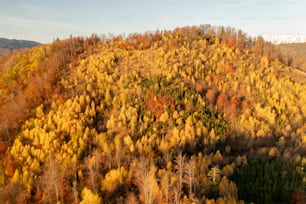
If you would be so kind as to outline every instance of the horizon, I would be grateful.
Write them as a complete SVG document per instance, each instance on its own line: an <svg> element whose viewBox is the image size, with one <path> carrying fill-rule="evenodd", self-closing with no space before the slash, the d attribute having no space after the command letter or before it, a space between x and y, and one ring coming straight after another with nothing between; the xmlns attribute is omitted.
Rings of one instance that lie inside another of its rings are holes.
<svg viewBox="0 0 306 204"><path fill-rule="evenodd" d="M142 33L150 31L163 30L172 30L178 27L191 26L198 26L204 24L209 24L213 26L219 26L230 27L241 30L249 36L253 37L267 35L277 36L281 35L298 36L306 37L306 28L305 24L306 16L303 11L306 9L306 2L288 0L263 2L263 0L218 0L213 2L206 0L195 0L188 2L169 0L165 1L145 2L138 0L131 0L127 1L117 0L112 1L110 0L84 2L80 0L70 0L63 2L56 0L51 2L43 1L31 0L25 3L18 0L12 0L14 1L4 2L0 9L0 37L11 39L26 40L34 41L42 43L50 43L57 38L61 39L65 39L71 36L89 36L93 33L99 35L127 35L133 33Z"/></svg>

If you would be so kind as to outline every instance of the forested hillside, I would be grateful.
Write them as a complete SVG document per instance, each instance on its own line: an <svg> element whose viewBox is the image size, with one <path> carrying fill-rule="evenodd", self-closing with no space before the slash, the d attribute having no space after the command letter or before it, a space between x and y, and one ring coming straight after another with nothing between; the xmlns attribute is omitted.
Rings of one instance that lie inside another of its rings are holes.
<svg viewBox="0 0 306 204"><path fill-rule="evenodd" d="M283 55L271 44L264 42L262 38L250 39L242 32L234 29L204 25L197 27L186 27L168 31L102 38L93 35L89 38L76 37L14 53L0 59L0 141L0 200L4 203L197 203L276 203L305 202L306 160L306 85L300 80L304 75L293 76Z"/></svg>
<svg viewBox="0 0 306 204"><path fill-rule="evenodd" d="M306 43L293 43L289 44L283 44L277 45L278 49L282 52L285 58L289 61L290 65L295 67L301 70L306 71Z"/></svg>

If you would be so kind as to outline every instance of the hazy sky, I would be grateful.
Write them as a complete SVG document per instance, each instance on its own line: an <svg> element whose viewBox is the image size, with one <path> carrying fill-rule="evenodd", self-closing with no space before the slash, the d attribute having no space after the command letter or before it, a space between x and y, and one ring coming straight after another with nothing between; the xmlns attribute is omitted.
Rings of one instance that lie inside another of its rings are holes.
<svg viewBox="0 0 306 204"><path fill-rule="evenodd" d="M306 36L306 0L245 0L0 0L0 37L33 40L45 43L51 42L56 38L67 38L71 35L75 36L82 35L88 36L92 33L101 34L106 34L111 33L115 34L151 31L176 28L181 26L206 24L230 26L240 29L250 35L255 36L262 34L283 35L299 35Z"/></svg>

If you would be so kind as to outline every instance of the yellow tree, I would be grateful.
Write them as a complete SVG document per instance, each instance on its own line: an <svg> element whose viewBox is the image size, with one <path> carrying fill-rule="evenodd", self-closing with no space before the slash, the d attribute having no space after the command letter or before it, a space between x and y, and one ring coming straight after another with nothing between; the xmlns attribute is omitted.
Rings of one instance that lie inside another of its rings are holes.
<svg viewBox="0 0 306 204"><path fill-rule="evenodd" d="M82 191L82 202L81 200L80 204L100 204L102 203L102 199L97 195L95 194L89 189L85 187Z"/></svg>

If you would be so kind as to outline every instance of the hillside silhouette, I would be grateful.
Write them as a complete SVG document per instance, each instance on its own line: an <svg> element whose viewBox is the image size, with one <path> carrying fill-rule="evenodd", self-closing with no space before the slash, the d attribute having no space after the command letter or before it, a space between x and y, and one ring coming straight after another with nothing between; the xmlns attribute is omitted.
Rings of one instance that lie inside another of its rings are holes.
<svg viewBox="0 0 306 204"><path fill-rule="evenodd" d="M0 59L0 200L9 203L250 203L276 203L305 202L306 126L306 89L304 72L296 72L282 51L270 43L265 42L262 37L252 38L237 29L202 25L155 32L111 37L74 37L64 40L57 40L50 44L13 52Z"/></svg>
<svg viewBox="0 0 306 204"><path fill-rule="evenodd" d="M18 49L27 48L31 48L39 45L40 43L32 41L23 40L9 39L4 38L0 38L0 56L1 56L8 53L9 52Z"/></svg>

